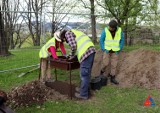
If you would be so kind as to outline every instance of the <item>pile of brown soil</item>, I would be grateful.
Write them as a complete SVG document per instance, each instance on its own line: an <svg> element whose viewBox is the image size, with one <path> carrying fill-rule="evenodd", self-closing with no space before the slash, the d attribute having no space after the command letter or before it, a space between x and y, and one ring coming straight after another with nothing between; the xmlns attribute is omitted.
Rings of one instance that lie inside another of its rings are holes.
<svg viewBox="0 0 160 113"><path fill-rule="evenodd" d="M120 83L120 86L124 87L133 86L137 86L144 87L149 89L154 88L160 89L160 52L153 51L151 50L140 49L129 52L130 53L121 52L118 65L117 72L117 79ZM100 69L102 61L103 52L99 50L98 50L95 57L95 60L92 71L92 76L96 76L100 73Z"/></svg>
<svg viewBox="0 0 160 113"><path fill-rule="evenodd" d="M136 85L137 86L145 87L146 88L151 89L153 88L160 89L160 52L156 52L151 50L139 49L138 50L130 51L132 52L122 54L119 64L118 71L117 79L120 81L120 85L124 87Z"/></svg>
<svg viewBox="0 0 160 113"><path fill-rule="evenodd" d="M58 100L64 100L68 98L68 96L63 95L58 92L55 91L55 90L48 87L44 84L38 81L32 81L28 83L23 85L24 86L17 87L11 90L8 94L8 99L9 99L7 103L8 104L13 108L15 108L21 106L28 106L34 103L42 104L44 102L49 99Z"/></svg>
<svg viewBox="0 0 160 113"><path fill-rule="evenodd" d="M64 95L68 95L68 97L75 97L75 90L76 86L75 85L71 85L66 82L60 81L56 81L54 82L46 82L46 86L47 86L55 90L56 91L57 91Z"/></svg>
<svg viewBox="0 0 160 113"><path fill-rule="evenodd" d="M100 74L101 66L103 59L102 61L103 57L103 53L102 50L96 50L96 54L95 55L93 64L92 69L91 76L94 77L101 75Z"/></svg>

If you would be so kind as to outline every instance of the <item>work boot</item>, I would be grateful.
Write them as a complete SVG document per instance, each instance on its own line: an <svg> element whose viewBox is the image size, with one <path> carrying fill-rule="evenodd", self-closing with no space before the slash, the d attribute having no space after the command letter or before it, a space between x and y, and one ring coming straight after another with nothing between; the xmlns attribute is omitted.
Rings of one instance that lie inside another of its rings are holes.
<svg viewBox="0 0 160 113"><path fill-rule="evenodd" d="M111 83L115 84L116 85L120 84L119 83L116 79L115 81L115 76L110 75L110 79Z"/></svg>
<svg viewBox="0 0 160 113"><path fill-rule="evenodd" d="M75 97L79 99L87 100L89 98L87 97L82 96L78 93L75 93Z"/></svg>
<svg viewBox="0 0 160 113"><path fill-rule="evenodd" d="M78 87L76 87L75 90L76 92L80 92L80 88Z"/></svg>
<svg viewBox="0 0 160 113"><path fill-rule="evenodd" d="M104 71L101 70L100 73L100 75L103 75Z"/></svg>
<svg viewBox="0 0 160 113"><path fill-rule="evenodd" d="M76 87L75 90L76 92L80 93L80 87ZM88 94L91 95L91 92L89 87L88 90Z"/></svg>

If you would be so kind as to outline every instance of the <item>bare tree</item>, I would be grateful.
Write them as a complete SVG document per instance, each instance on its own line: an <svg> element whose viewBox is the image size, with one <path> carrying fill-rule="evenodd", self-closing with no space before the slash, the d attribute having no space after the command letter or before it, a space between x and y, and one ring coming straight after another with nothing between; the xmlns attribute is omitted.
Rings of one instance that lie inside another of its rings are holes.
<svg viewBox="0 0 160 113"><path fill-rule="evenodd" d="M95 9L95 0L90 0L90 7L88 7L86 3L82 0L80 1L83 3L84 7L90 9L91 18L91 22L92 34L93 42L96 43L97 41L96 27L96 22Z"/></svg>
<svg viewBox="0 0 160 113"><path fill-rule="evenodd" d="M1 13L1 9L2 11L1 7L2 8L0 4L0 56L5 56L10 55L10 54L8 50L7 42L6 33L4 27L3 13Z"/></svg>
<svg viewBox="0 0 160 113"><path fill-rule="evenodd" d="M29 12L33 11L34 13L28 13L28 22L29 28L32 38L34 45L40 45L40 41L41 29L42 29L40 24L42 17L41 19L42 15L42 8L44 11L44 7L48 7L47 6L46 4L48 3L49 5L52 4L52 13L51 11L52 19L52 27L51 38L56 30L57 30L64 19L68 14L75 6L75 2L67 1L69 2L62 0L56 0L46 1L48 2L40 0L35 0L35 3L34 0L29 0L28 5L28 10ZM35 19L35 23L37 24L33 24L33 20L32 22L33 16ZM46 15L43 14L43 16L49 15L45 13ZM29 4L32 4L30 7ZM35 31L33 29L34 27ZM32 15L34 14L34 16ZM36 35L34 35L35 33ZM36 36L36 38L34 37Z"/></svg>
<svg viewBox="0 0 160 113"><path fill-rule="evenodd" d="M40 42L41 30L41 22L40 24L41 20L42 10L43 6L46 2L42 0L25 0L25 2L27 5L27 9L28 13L25 15L28 21L28 26L32 39L34 47L35 46L40 46ZM36 21L33 21L34 20Z"/></svg>
<svg viewBox="0 0 160 113"><path fill-rule="evenodd" d="M21 47L26 40L30 37L30 33L25 31L27 30L22 27L25 27L25 24L21 23L23 22L23 20L18 24L16 24L15 29L16 29L14 33L15 34L14 39L15 37L14 43L17 48L21 48Z"/></svg>
<svg viewBox="0 0 160 113"><path fill-rule="evenodd" d="M64 25L60 28L59 25L60 27L63 20L64 20L66 16L70 13L70 10L71 12L76 5L76 2L75 1L71 1L57 0L51 0L52 6L52 28L51 37L52 37L55 31L59 29L62 29L67 25Z"/></svg>
<svg viewBox="0 0 160 113"><path fill-rule="evenodd" d="M6 34L6 41L7 39L6 45L8 49L11 48L9 49L14 49L18 43L20 39L20 37L15 37L14 34L18 29L17 26L17 24L21 15L20 15L19 11L19 7L20 1L18 0L3 0L3 8L2 6L3 12L2 10L4 17L4 26ZM19 33L21 32L16 32ZM18 33L17 36L19 35ZM20 28L19 29L20 31Z"/></svg>

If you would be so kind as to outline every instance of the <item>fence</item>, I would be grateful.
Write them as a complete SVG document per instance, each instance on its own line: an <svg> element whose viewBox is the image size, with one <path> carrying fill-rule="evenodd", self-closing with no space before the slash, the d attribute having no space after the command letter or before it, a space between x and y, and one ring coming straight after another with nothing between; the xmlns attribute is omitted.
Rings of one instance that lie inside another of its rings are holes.
<svg viewBox="0 0 160 113"><path fill-rule="evenodd" d="M13 55L10 56L10 61L9 59L8 61L6 57L0 57L0 64L1 66L0 73L8 72L26 68L38 66L39 60L38 55L40 47L35 47L33 46L33 42L30 35L30 31L28 27L28 21L23 18L23 15L16 24L15 24L13 36L13 40L8 41L11 43L15 43L16 44L14 48L9 50ZM60 29L64 28L69 29L76 29L80 30L84 32L89 36L92 37L90 17L90 15L76 14L68 14L64 19L60 20L62 22L58 22L55 24L56 29ZM142 45L146 44L151 46L155 45L160 44L160 31L153 29L143 28L141 29L136 29L135 31L129 32L128 31L128 36L127 40L130 45L138 45L136 44ZM39 20L39 24L41 28L40 30L41 34L41 38L40 43L41 41L41 46L45 44L51 37L52 30L53 24L52 20L49 18L51 13L45 13L40 16ZM98 42L102 31L106 25L109 20L105 18L101 18L103 17L101 15L97 15L96 18L96 24L97 40ZM14 59L14 55L19 55L20 53L24 55L26 54L27 57L20 57L16 58L13 65L11 66L8 65L13 56L13 61ZM33 18L32 21L32 27L35 27L36 23L35 22L35 18ZM27 12L16 12L22 15L26 13ZM16 61L22 64L17 66L17 65ZM56 14L58 17L58 15L60 16L65 14ZM33 29L34 33L36 29ZM29 49L33 48L32 49L32 50ZM27 60L30 59L29 61Z"/></svg>

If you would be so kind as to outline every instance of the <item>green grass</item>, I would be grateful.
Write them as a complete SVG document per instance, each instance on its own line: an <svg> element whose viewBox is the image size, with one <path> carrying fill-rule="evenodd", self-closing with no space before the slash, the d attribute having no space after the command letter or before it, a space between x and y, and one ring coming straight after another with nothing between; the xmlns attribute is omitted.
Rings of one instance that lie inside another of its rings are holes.
<svg viewBox="0 0 160 113"><path fill-rule="evenodd" d="M123 51L128 52L133 50L142 48L150 50L160 51L160 45L156 44L158 45L136 45L128 46L124 46ZM96 50L97 49L100 49L100 45L96 44L98 45L95 45Z"/></svg>
<svg viewBox="0 0 160 113"><path fill-rule="evenodd" d="M133 50L142 48L150 50L159 51L160 51L160 45L142 45L144 46L140 45L134 45L132 46L124 46L124 51L129 52L127 51L132 51Z"/></svg>
<svg viewBox="0 0 160 113"><path fill-rule="evenodd" d="M32 112L39 113L159 113L160 111L160 91L158 90L149 90L136 87L137 86L130 88L122 88L114 86L109 85L105 87L100 88L102 89L94 92L94 96L90 100L86 101L68 100L57 100L55 101L51 100L46 102L42 105L34 104L32 106L26 107L17 108L15 113L34 113ZM24 48L26 49L20 49L16 51L11 51L12 55L8 57L0 57L0 71L9 69L18 68L30 65L38 64L39 62L39 58L38 56L39 50L36 49L40 47L35 47L37 48L30 49ZM26 72L36 67L32 67L28 68L19 70L0 73L0 89L5 90L7 93L12 88L18 86L19 86L33 80L38 79L39 70L34 71L22 77L18 77L18 75L24 72ZM148 95L151 95L156 105L155 107L144 107L143 104L146 99ZM57 70L58 75L58 80L61 80L68 81L69 79L67 75L69 75L69 71L65 71ZM72 77L73 83L78 84L79 82L79 70L74 70L76 71L72 71ZM131 46L133 47L124 47L124 51L131 51L140 48L140 46L135 46L137 47ZM143 48L155 50L160 50L158 45L156 46L149 47L147 46L143 46ZM95 48L99 48L98 44ZM54 70L52 70L52 73L54 73Z"/></svg>
<svg viewBox="0 0 160 113"><path fill-rule="evenodd" d="M31 65L36 64L40 63L39 62L39 50L35 50L23 49L24 50L19 50L11 51L12 55L11 56L3 57L0 58L0 64L1 64L0 68L1 70L5 70L9 69L22 67Z"/></svg>
<svg viewBox="0 0 160 113"><path fill-rule="evenodd" d="M13 69L20 68L24 67L38 64L39 62L38 54L39 52L38 50L22 49L23 50L19 50L11 51L12 55L8 57L0 57L0 71L2 71L9 70L7 72L0 73L0 78L1 76L0 83L0 88L3 89L8 90L12 88L13 87L17 86L17 85L25 83L27 81L31 81L29 80L35 79L35 74L36 76L38 75L38 71L34 71L33 73L30 73L30 76L22 77L23 78L18 78L18 75L24 72L26 72L36 67L32 67L24 69L12 71L9 71L10 70Z"/></svg>
<svg viewBox="0 0 160 113"><path fill-rule="evenodd" d="M154 90L151 90L149 91L145 89L135 88L137 87L129 88L120 88L112 86L108 86L106 87L102 87L102 89L98 91L96 91L94 97L91 99L87 101L66 100L62 101L59 100L55 101L48 101L44 103L44 104L40 106L38 105L34 105L30 107L26 108L21 108L17 109L17 112L19 113L23 112L24 113L29 113L35 111L37 112L35 113L158 113L160 112L160 108L158 100L160 92L159 94L158 91ZM146 99L148 95L149 94L150 94L154 100L156 105L155 107L144 107L143 104Z"/></svg>

